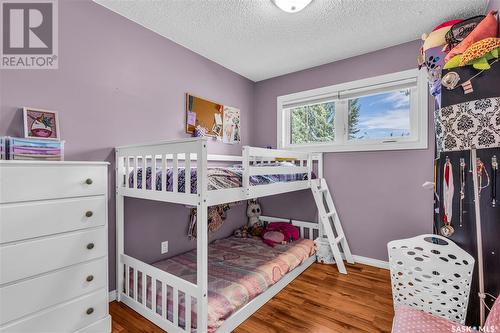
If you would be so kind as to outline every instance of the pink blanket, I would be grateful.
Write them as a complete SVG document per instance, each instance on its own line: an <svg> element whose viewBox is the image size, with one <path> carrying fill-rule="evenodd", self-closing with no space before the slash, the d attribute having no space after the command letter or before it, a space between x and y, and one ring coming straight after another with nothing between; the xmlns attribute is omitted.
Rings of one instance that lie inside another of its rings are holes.
<svg viewBox="0 0 500 333"><path fill-rule="evenodd" d="M245 239L230 237L225 239L215 241L209 245L208 266L209 271L208 284L208 332L214 332L230 315L278 281L287 273L301 264L309 257L314 254L314 244L312 240L301 239L290 244L276 246L272 248L264 244L261 239ZM173 274L193 283L196 283L196 249L172 258L154 263L153 266ZM179 292L179 326L184 327L185 315L184 295ZM172 320L172 311L173 305L171 288L167 288L167 319ZM157 313L162 314L161 286L158 286L156 292ZM147 306L151 309L151 283L148 278L147 287ZM192 326L196 328L196 303L193 299L192 306ZM142 286L139 282L139 295L142 295ZM133 274L129 286L133 286Z"/></svg>

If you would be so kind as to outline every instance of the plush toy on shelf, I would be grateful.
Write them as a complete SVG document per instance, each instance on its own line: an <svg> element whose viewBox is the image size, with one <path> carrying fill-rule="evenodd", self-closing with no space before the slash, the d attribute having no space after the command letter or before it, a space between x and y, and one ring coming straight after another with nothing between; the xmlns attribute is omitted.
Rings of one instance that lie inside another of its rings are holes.
<svg viewBox="0 0 500 333"><path fill-rule="evenodd" d="M422 35L423 44L418 59L419 68L424 66L427 68L429 85L429 89L432 96L435 96L438 102L441 91L441 73L446 53L445 48L447 43L445 37L453 25L462 21L463 20L453 20L449 21L446 21L435 27L431 33Z"/></svg>
<svg viewBox="0 0 500 333"><path fill-rule="evenodd" d="M471 65L477 70L485 70L490 69L491 65L488 60L498 59L500 40L497 36L498 32L498 24L495 11L490 11L487 16L480 20L474 28L470 30L463 40L451 49L445 58L446 63L443 69L449 69ZM465 21L474 20L475 17Z"/></svg>
<svg viewBox="0 0 500 333"><path fill-rule="evenodd" d="M469 34L458 44L449 51L445 58L445 62L449 61L454 57L458 55L462 54L473 44L483 39L493 37L497 37L498 31L498 23L496 17L497 11L490 11L485 18L481 20Z"/></svg>
<svg viewBox="0 0 500 333"><path fill-rule="evenodd" d="M444 69L450 69L464 66L468 65L472 65L475 69L480 70L486 70L491 68L489 61L490 60L499 58L500 44L500 38L489 37L479 41L473 44L462 54L456 56L452 58L448 61L444 67Z"/></svg>

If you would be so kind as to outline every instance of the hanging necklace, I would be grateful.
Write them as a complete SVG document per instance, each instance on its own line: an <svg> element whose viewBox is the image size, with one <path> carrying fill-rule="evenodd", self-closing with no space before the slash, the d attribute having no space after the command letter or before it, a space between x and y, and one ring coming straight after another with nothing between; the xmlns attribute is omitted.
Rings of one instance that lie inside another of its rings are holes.
<svg viewBox="0 0 500 333"><path fill-rule="evenodd" d="M454 191L452 165L448 157L446 157L446 161L444 165L444 169L443 190L443 208L444 212L443 217L444 226L441 227L440 231L442 235L446 237L450 237L454 233L454 229L451 224L452 218L452 207Z"/></svg>
<svg viewBox="0 0 500 333"><path fill-rule="evenodd" d="M462 227L463 225L463 204L465 196L465 171L466 165L465 160L464 158L460 158L460 203L459 222L459 226Z"/></svg>
<svg viewBox="0 0 500 333"><path fill-rule="evenodd" d="M476 160L477 169L478 181L478 194L480 197L481 192L484 188L488 187L490 183L490 179L488 173L484 164L479 157ZM483 172L486 177L486 185L482 186L483 180Z"/></svg>
<svg viewBox="0 0 500 333"><path fill-rule="evenodd" d="M492 178L491 197L491 201L492 207L496 207L496 182L497 178L498 164L496 156L494 154L491 160L492 174Z"/></svg>

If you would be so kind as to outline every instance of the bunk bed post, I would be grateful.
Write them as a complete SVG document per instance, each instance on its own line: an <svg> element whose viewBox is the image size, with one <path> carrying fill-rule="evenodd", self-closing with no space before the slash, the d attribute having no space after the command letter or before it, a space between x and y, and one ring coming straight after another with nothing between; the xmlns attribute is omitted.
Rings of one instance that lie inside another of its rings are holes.
<svg viewBox="0 0 500 333"><path fill-rule="evenodd" d="M250 165L249 154L249 147L247 146L243 146L242 149L242 169L243 167L242 174L242 185L244 193L244 194L248 196L249 192L249 170Z"/></svg>
<svg viewBox="0 0 500 333"><path fill-rule="evenodd" d="M313 164L313 155L314 154L310 153L308 154L307 155L307 171L308 169L307 175L307 179L309 183L309 186L311 186L312 182Z"/></svg>
<svg viewBox="0 0 500 333"><path fill-rule="evenodd" d="M207 172L208 167L207 156L207 139L200 139L199 144L199 150L197 158L197 194L198 198L197 209L197 285L199 292L197 299L197 324L200 332L206 331L208 327L208 218L207 193L208 189Z"/></svg>
<svg viewBox="0 0 500 333"><path fill-rule="evenodd" d="M317 178L319 179L323 178L323 153L317 153L316 155L318 163L318 173Z"/></svg>
<svg viewBox="0 0 500 333"><path fill-rule="evenodd" d="M117 301L120 302L121 301L121 297L123 282L123 265L121 262L121 256L124 252L124 198L119 192L120 183L123 178L122 170L124 166L123 163L123 157L120 156L118 148L115 151L115 184L116 194L115 198L116 204L116 269L116 293Z"/></svg>
<svg viewBox="0 0 500 333"><path fill-rule="evenodd" d="M323 153L311 153L313 162L317 160L317 179L322 179L323 177ZM321 223L319 212L320 211L316 210L316 221L319 225L319 235L317 235L321 238L323 238L323 229ZM311 178L311 186L312 184L312 176Z"/></svg>

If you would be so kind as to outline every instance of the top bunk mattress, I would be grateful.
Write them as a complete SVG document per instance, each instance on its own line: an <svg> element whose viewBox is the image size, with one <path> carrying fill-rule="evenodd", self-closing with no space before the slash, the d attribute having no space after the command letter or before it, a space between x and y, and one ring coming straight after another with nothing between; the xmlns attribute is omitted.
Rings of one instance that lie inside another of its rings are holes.
<svg viewBox="0 0 500 333"><path fill-rule="evenodd" d="M313 240L301 239L292 243L283 245L277 245L273 248L263 243L260 238L242 238L230 237L228 238L214 241L208 247L208 320L209 332L214 332L230 315L280 280L283 276L301 264L315 252ZM172 258L156 262L152 265L196 284L196 275L197 263L196 249ZM180 300L179 319L184 317L184 303ZM193 323L195 323L196 313L196 307L193 303L192 310ZM161 293L157 297L157 305L161 303ZM169 296L168 303L172 301ZM172 309L171 305L166 307Z"/></svg>
<svg viewBox="0 0 500 333"><path fill-rule="evenodd" d="M207 171L208 186L208 190L215 190L240 187L242 186L243 170L241 167L209 167ZM307 180L308 176L307 173L299 173L295 174L283 174L250 176L249 182L251 186L277 183L282 182L290 182L303 180ZM137 174L138 183L134 186L134 177L135 171L130 171L128 179L128 187L133 188L142 189L142 178L143 172L142 168L138 168ZM185 168L178 168L178 192L185 192ZM197 168L191 168L191 193L197 193ZM173 168L168 168L166 173L167 177L167 191L173 191ZM163 183L161 169L156 168L156 190L161 192ZM152 185L152 167L146 167L146 189L151 190ZM315 178L313 174L312 178Z"/></svg>

